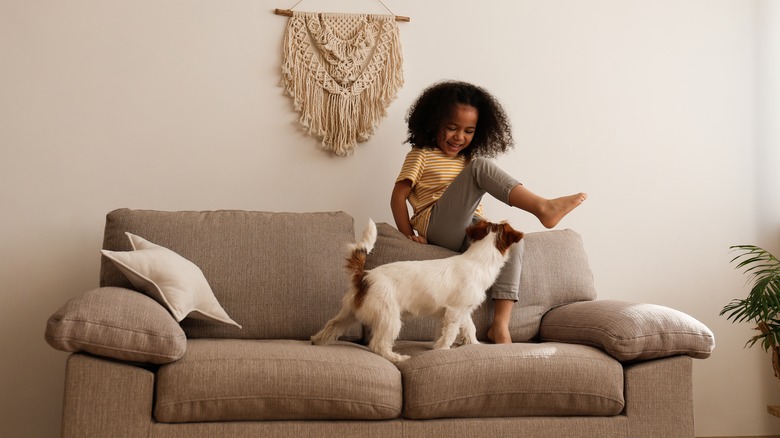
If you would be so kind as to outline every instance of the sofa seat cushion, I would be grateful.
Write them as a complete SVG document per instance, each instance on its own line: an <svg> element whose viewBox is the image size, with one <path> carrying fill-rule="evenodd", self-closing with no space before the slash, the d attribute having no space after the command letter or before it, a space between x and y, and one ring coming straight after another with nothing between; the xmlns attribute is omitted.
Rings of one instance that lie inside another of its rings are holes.
<svg viewBox="0 0 780 438"><path fill-rule="evenodd" d="M253 420L375 420L398 418L402 407L401 376L399 370L391 363L361 346L344 342L325 346L315 346L306 341L241 340L196 339L188 341L187 352L181 360L161 367L157 373L155 415L157 421L173 423L186 422Z"/></svg>
<svg viewBox="0 0 780 438"><path fill-rule="evenodd" d="M396 350L414 357L398 364L403 380L404 406L403 417L411 419L544 416L613 416L621 413L624 406L624 393L623 369L620 363L603 352L591 347L558 343L491 345L467 345L448 350L431 350L420 347L420 343L408 341L399 344Z"/></svg>

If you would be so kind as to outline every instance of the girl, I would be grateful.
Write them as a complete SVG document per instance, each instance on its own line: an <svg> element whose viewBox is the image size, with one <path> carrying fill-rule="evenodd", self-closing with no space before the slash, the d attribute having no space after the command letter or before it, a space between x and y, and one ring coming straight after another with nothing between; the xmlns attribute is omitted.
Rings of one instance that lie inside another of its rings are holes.
<svg viewBox="0 0 780 438"><path fill-rule="evenodd" d="M481 198L486 193L507 204L535 215L545 228L553 228L565 216L584 201L587 196L583 193L552 199L543 198L531 192L488 159L513 148L513 142L510 124L501 104L488 92L482 88L468 83L449 81L435 84L424 91L413 104L407 116L408 134L406 141L413 147L407 155L392 192L391 209L398 229L410 239L421 244L429 243L461 252L469 246L464 231L475 218L483 218ZM509 258L492 290L494 305L494 320L488 332L488 338L495 343L512 343L509 326L513 303L517 301L523 248L522 243L514 245ZM406 201L413 207L413 216L409 218Z"/></svg>

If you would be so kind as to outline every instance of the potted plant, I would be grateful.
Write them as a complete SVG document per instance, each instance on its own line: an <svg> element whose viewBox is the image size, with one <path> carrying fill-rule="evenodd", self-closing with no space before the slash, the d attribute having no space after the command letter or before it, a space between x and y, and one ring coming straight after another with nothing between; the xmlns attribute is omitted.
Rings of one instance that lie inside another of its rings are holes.
<svg viewBox="0 0 780 438"><path fill-rule="evenodd" d="M751 347L760 341L765 351L772 351L772 364L775 377L780 379L780 261L768 251L754 245L738 245L730 248L741 253L731 260L731 263L738 262L736 269L745 268L744 272L750 276L754 283L751 290L745 299L734 299L721 310L720 315L727 315L727 319L733 322L743 322L748 321L756 324L756 330L760 332L747 341L746 346Z"/></svg>

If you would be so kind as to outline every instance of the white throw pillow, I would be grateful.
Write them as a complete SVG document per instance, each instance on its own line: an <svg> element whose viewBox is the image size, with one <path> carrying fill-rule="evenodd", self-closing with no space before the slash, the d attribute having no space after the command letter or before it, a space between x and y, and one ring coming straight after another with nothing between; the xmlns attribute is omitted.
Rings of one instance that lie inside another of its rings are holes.
<svg viewBox="0 0 780 438"><path fill-rule="evenodd" d="M210 319L242 328L238 323L232 320L218 302L200 268L193 263L170 250L127 232L133 251L121 252L101 250L123 273L135 287L164 305L179 322L188 316L198 319Z"/></svg>

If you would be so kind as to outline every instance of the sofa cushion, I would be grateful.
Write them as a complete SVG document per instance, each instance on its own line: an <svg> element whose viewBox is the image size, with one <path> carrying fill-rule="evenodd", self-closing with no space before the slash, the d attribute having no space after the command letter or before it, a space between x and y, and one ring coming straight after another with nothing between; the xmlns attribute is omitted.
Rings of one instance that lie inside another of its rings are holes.
<svg viewBox="0 0 780 438"><path fill-rule="evenodd" d="M419 347L402 342L396 347L399 352L414 355L411 359L398 364L403 380L404 406L403 417L411 419L544 416L609 416L621 414L624 406L623 386L623 369L620 363L599 350L585 346L553 343L532 344L520 343L497 345L468 345L449 350L424 350L421 354Z"/></svg>
<svg viewBox="0 0 780 438"><path fill-rule="evenodd" d="M550 311L543 319L540 334L542 340L590 345L601 349L621 361L646 360L684 354L696 358L708 358L714 347L714 335L706 326L694 318L682 312L666 307L657 305L610 300L598 300L590 302L574 303Z"/></svg>
<svg viewBox="0 0 780 438"><path fill-rule="evenodd" d="M184 355L186 348L186 338L182 329L165 308L151 298L136 291L120 288L107 287L89 291L71 299L48 319L44 338L54 348L69 352L85 352L100 356L127 361L143 363L162 364L177 360Z"/></svg>
<svg viewBox="0 0 780 438"><path fill-rule="evenodd" d="M326 321L338 312L346 284L344 261L347 244L354 241L353 219L343 212L307 213L276 213L234 210L173 212L120 209L107 214L103 248L112 251L126 251L131 249L124 232L129 232L166 247L192 262L200 268L219 302L230 317L241 324L243 329L212 321L191 319L184 319L181 324L189 338L297 339L307 339L323 327ZM134 287L109 260L103 258L101 268L101 286ZM347 333L347 338L361 338L362 330L357 326Z"/></svg>
<svg viewBox="0 0 780 438"><path fill-rule="evenodd" d="M202 272L196 265L167 248L157 245L131 233L126 233L134 250L123 252L101 250L102 254L111 260L120 269L136 288L153 298L168 309L178 322L189 316L202 319L210 319L242 328L227 315L216 299Z"/></svg>
<svg viewBox="0 0 780 438"><path fill-rule="evenodd" d="M523 240L525 246L520 284L520 297L513 310L509 331L514 342L530 341L537 336L542 316L550 309L568 303L596 299L596 293L593 277L580 235L570 229L550 231L526 233ZM421 245L410 240L389 224L381 223L377 225L378 235L374 249L367 258L366 265L367 269L400 260L422 260L448 257L458 253L432 245ZM430 318L423 317L406 322L398 339L423 341L435 339L439 333L438 323ZM493 305L488 291L488 300L474 312L473 317L479 340L486 341L488 329L492 320Z"/></svg>
<svg viewBox="0 0 780 438"><path fill-rule="evenodd" d="M317 347L305 341L231 340L198 339L189 341L187 353L180 361L161 367L157 373L155 415L159 422L183 422L261 420L376 420L397 418L400 414L402 403L400 372L393 364L359 345L344 343Z"/></svg>

